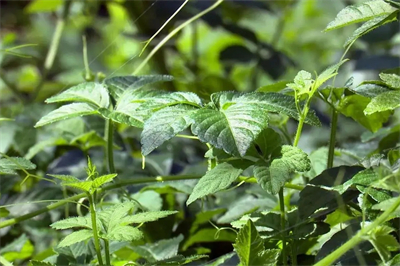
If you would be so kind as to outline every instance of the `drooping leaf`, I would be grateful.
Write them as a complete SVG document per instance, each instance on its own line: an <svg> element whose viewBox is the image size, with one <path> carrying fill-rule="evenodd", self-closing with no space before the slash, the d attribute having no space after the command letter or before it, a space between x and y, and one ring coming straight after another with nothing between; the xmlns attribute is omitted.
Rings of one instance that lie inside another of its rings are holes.
<svg viewBox="0 0 400 266"><path fill-rule="evenodd" d="M65 105L51 112L43 117L36 123L35 127L39 127L52 123L62 120L71 118L76 117L88 115L92 115L97 113L94 107L93 107L86 103L73 103L71 104Z"/></svg>
<svg viewBox="0 0 400 266"><path fill-rule="evenodd" d="M103 108L98 111L106 118L112 119L113 121L124 124L136 127L143 127L143 124L146 118L150 116L148 109L142 110L138 110L141 105L147 101L152 100L158 96L166 94L168 92L151 89L138 89L136 90L127 90L120 96L115 108L113 111Z"/></svg>
<svg viewBox="0 0 400 266"><path fill-rule="evenodd" d="M118 76L107 79L106 78L104 82L107 86L110 93L114 98L114 99L118 100L121 95L127 90L134 90L153 83L167 81L172 81L174 77L167 75L146 75L144 76Z"/></svg>
<svg viewBox="0 0 400 266"><path fill-rule="evenodd" d="M119 241L129 241L138 240L142 238L143 238L143 233L138 229L134 227L130 226L117 226L112 229L108 231L105 237L110 240Z"/></svg>
<svg viewBox="0 0 400 266"><path fill-rule="evenodd" d="M253 171L255 177L262 188L271 193L274 194L278 193L280 189L290 178L291 173L296 172L304 172L310 170L311 165L307 155L299 148L287 145L283 145L281 151L282 157L274 159L270 165L263 160L259 160L254 167Z"/></svg>
<svg viewBox="0 0 400 266"><path fill-rule="evenodd" d="M29 160L24 158L18 157L9 157L7 158L0 158L0 174L17 174L15 170L23 170L21 169L27 170L31 170L36 168L36 165L34 164Z"/></svg>
<svg viewBox="0 0 400 266"><path fill-rule="evenodd" d="M380 73L379 75L382 81L390 87L394 89L400 89L400 76L396 74L392 74Z"/></svg>
<svg viewBox="0 0 400 266"><path fill-rule="evenodd" d="M72 101L75 102L83 102L95 105L95 106L100 107L107 108L109 105L109 95L107 90L103 84L91 82L83 83L73 87L59 94L47 99L45 103L66 102Z"/></svg>
<svg viewBox="0 0 400 266"><path fill-rule="evenodd" d="M355 6L353 5L345 8L339 12L334 21L330 22L324 31L328 31L346 26L352 24L358 23L373 19L379 16L388 15L396 11L397 9L389 4L381 0L373 0Z"/></svg>
<svg viewBox="0 0 400 266"><path fill-rule="evenodd" d="M145 122L141 136L142 154L146 156L155 149L166 141L170 139L183 130L190 126L193 121L191 116L198 108L188 105L175 105L177 106L167 107L162 109L156 112Z"/></svg>
<svg viewBox="0 0 400 266"><path fill-rule="evenodd" d="M373 230L368 234L368 238L369 242L373 245L375 249L378 253L383 262L388 262L391 258L391 251L399 251L400 249L400 244L399 244L394 236L390 235L390 233L394 231L394 229L384 225L371 229Z"/></svg>
<svg viewBox="0 0 400 266"><path fill-rule="evenodd" d="M265 250L263 240L258 233L256 228L250 219L248 220L245 226L241 228L238 234L235 242L234 247L240 259L241 265L245 266L256 265L276 265L281 250Z"/></svg>
<svg viewBox="0 0 400 266"><path fill-rule="evenodd" d="M378 16L366 22L358 28L353 32L352 36L347 39L344 45L344 47L346 47L352 43L357 39L375 29L388 23L392 22L396 20L396 16L398 12L394 12L390 14L386 14L379 16Z"/></svg>
<svg viewBox="0 0 400 266"><path fill-rule="evenodd" d="M188 199L186 204L188 205L200 198L227 188L232 182L236 180L243 171L251 165L251 162L242 160L235 160L233 161L225 162L217 165L216 167L206 173L199 181L194 188Z"/></svg>
<svg viewBox="0 0 400 266"><path fill-rule="evenodd" d="M91 218L90 216L81 216L79 217L72 217L55 222L50 225L51 227L58 230L63 229L67 229L77 227L81 227L85 228L92 229L92 225Z"/></svg>
<svg viewBox="0 0 400 266"><path fill-rule="evenodd" d="M346 116L351 118L358 122L366 128L373 132L375 132L382 127L382 124L386 122L390 116L390 112L384 112L376 113L369 115L365 115L363 111L370 102L371 100L367 98L360 95L351 95L345 97L340 103L337 110Z"/></svg>
<svg viewBox="0 0 400 266"><path fill-rule="evenodd" d="M394 90L392 91L386 92L379 95L374 98L372 98L371 102L368 104L364 110L365 115L370 115L375 113L378 112L383 112L389 110L393 110L399 107L400 105L400 90Z"/></svg>
<svg viewBox="0 0 400 266"><path fill-rule="evenodd" d="M133 215L122 218L120 221L121 224L126 225L134 223L143 223L155 221L166 217L177 213L177 211L152 211L148 212L145 212L137 213Z"/></svg>
<svg viewBox="0 0 400 266"><path fill-rule="evenodd" d="M92 230L84 229L72 233L66 236L58 245L58 247L65 247L70 246L76 243L87 240L93 236L93 234Z"/></svg>

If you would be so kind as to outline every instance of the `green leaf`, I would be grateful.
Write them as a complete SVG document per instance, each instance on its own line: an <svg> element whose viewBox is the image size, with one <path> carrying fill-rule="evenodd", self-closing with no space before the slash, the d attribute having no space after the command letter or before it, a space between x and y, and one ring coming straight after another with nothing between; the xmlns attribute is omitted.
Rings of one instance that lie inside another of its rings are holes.
<svg viewBox="0 0 400 266"><path fill-rule="evenodd" d="M106 238L110 240L121 241L129 241L138 240L142 238L143 238L143 233L138 229L134 227L130 226L116 226L111 230L107 232L106 237Z"/></svg>
<svg viewBox="0 0 400 266"><path fill-rule="evenodd" d="M186 257L185 257L182 255L176 255L174 257L157 261L152 263L145 264L145 266L150 266L169 265L184 265L197 260L207 258L209 257L206 255L193 255Z"/></svg>
<svg viewBox="0 0 400 266"><path fill-rule="evenodd" d="M194 135L198 136L202 142L210 143L217 148L222 149L227 153L239 156L244 156L247 150L250 146L252 142L263 129L267 127L268 119L267 113L255 105L248 104L235 104L224 110L220 111L207 108L201 109L194 113L193 118L192 131Z"/></svg>
<svg viewBox="0 0 400 266"><path fill-rule="evenodd" d="M50 176L58 179L61 180L62 184L67 183L81 182L79 181L81 180L73 176L69 175L59 175L47 174Z"/></svg>
<svg viewBox="0 0 400 266"><path fill-rule="evenodd" d="M150 99L141 105L139 109L140 111L147 110L152 113L166 107L183 104L193 106L198 108L202 106L202 102L200 98L194 93L190 92L174 92L172 93L166 93L161 95L157 97Z"/></svg>
<svg viewBox="0 0 400 266"><path fill-rule="evenodd" d="M85 228L92 229L92 225L91 218L90 216L81 216L79 217L73 217L62 220L60 220L51 224L50 226L53 228L58 230L63 229L67 229L77 227L81 227Z"/></svg>
<svg viewBox="0 0 400 266"><path fill-rule="evenodd" d="M24 169L25 170L29 170L36 169L36 165L34 164L30 161L24 158L16 157L10 157L6 158L1 158L0 161L0 174L17 174L15 170L20 170Z"/></svg>
<svg viewBox="0 0 400 266"><path fill-rule="evenodd" d="M385 225L381 225L381 226L374 228L373 229L368 235L368 240L374 247L378 253L383 262L386 262L390 260L392 256L391 255L391 251L398 251L400 250L400 246L395 237L389 234L395 230Z"/></svg>
<svg viewBox="0 0 400 266"><path fill-rule="evenodd" d="M391 91L383 93L377 96L371 100L371 101L366 107L364 111L364 114L369 115L373 114L377 112L383 112L389 110L393 110L400 106L400 90L395 90L397 91Z"/></svg>
<svg viewBox="0 0 400 266"><path fill-rule="evenodd" d="M281 91L287 87L287 84L291 82L292 81L286 80L281 80L283 81L278 81L274 83L267 85L261 87L256 90L258 92L277 92Z"/></svg>
<svg viewBox="0 0 400 266"><path fill-rule="evenodd" d="M175 214L179 212L175 211L151 211L149 212L145 212L137 213L131 216L123 217L120 221L121 224L126 225L134 223L143 223L155 221L166 217Z"/></svg>
<svg viewBox="0 0 400 266"><path fill-rule="evenodd" d="M4 207L0 207L0 218L3 218L8 216L10 212Z"/></svg>
<svg viewBox="0 0 400 266"><path fill-rule="evenodd" d="M291 173L296 172L304 172L310 170L311 164L307 154L300 149L299 148L287 145L283 145L281 151L282 157L278 159L274 159L270 165L269 165L262 160L259 160L254 167L254 175L261 187L265 190L273 194L278 193L280 189L290 178Z"/></svg>
<svg viewBox="0 0 400 266"><path fill-rule="evenodd" d="M381 73L379 75L382 81L386 83L385 84L394 89L400 89L400 76L395 74L391 74Z"/></svg>
<svg viewBox="0 0 400 266"><path fill-rule="evenodd" d="M236 234L231 231L225 230L217 231L217 229L213 228L203 228L205 229L201 229L194 233L189 236L184 243L182 247L182 251L186 251L189 247L197 243L221 242L232 242L235 240Z"/></svg>
<svg viewBox="0 0 400 266"><path fill-rule="evenodd" d="M150 115L148 110L139 110L140 106L147 101L152 100L156 97L163 95L168 93L168 92L151 89L139 89L135 90L126 90L121 96L118 101L114 110L110 112L108 109L100 109L99 111L104 117L109 118L116 122L136 127L143 127L144 122Z"/></svg>
<svg viewBox="0 0 400 266"><path fill-rule="evenodd" d="M333 77L337 74L337 71L342 64L348 61L348 59L345 59L338 63L331 66L326 69L320 74L318 76L315 81L314 88L317 89L324 83L328 80ZM312 94L314 93L313 91Z"/></svg>
<svg viewBox="0 0 400 266"><path fill-rule="evenodd" d="M134 252L137 253L148 261L150 262L154 262L174 257L178 254L179 246L183 239L184 239L182 234L177 237L158 241L154 243L150 243L145 245L139 246L135 246L131 247Z"/></svg>
<svg viewBox="0 0 400 266"><path fill-rule="evenodd" d="M294 83L288 83L287 86L295 91L300 95L307 94L309 94L312 84L313 86L314 81L312 78L312 74L306 71L302 70L298 72L294 79Z"/></svg>
<svg viewBox="0 0 400 266"><path fill-rule="evenodd" d="M81 116L97 114L96 110L93 107L86 103L74 103L66 105L65 105L51 112L43 117L36 123L35 127L39 127L56 122L62 120Z"/></svg>
<svg viewBox="0 0 400 266"><path fill-rule="evenodd" d="M232 252L219 257L213 261L203 265L206 266L216 266L225 265L226 261L233 257L235 254L236 253Z"/></svg>
<svg viewBox="0 0 400 266"><path fill-rule="evenodd" d="M101 219L107 224L107 230L112 230L120 225L121 223L122 218L126 216L130 210L136 206L136 203L129 201L118 204L116 204L111 207L110 207L104 211L100 212L99 217Z"/></svg>
<svg viewBox="0 0 400 266"><path fill-rule="evenodd" d="M29 261L31 262L32 266L54 266L56 265L48 262L33 260Z"/></svg>
<svg viewBox="0 0 400 266"><path fill-rule="evenodd" d="M366 22L358 28L353 32L352 36L347 39L344 45L344 47L346 47L351 44L357 39L373 30L390 22L396 21L396 18L398 11L397 11L388 15L386 14L379 16L376 17Z"/></svg>
<svg viewBox="0 0 400 266"><path fill-rule="evenodd" d="M394 203L397 199L396 197L393 197L378 203L378 204L373 205L372 208L374 210L379 210L383 212L393 205ZM394 218L400 217L400 206L397 208L396 208L386 220L386 221L390 220ZM369 190L368 191L369 193Z"/></svg>
<svg viewBox="0 0 400 266"><path fill-rule="evenodd" d="M224 189L230 186L240 175L243 171L251 165L251 162L242 160L234 160L232 161L226 162L219 164L214 168L206 173L199 181L194 188L188 199L186 203L188 205L200 198L219 191Z"/></svg>
<svg viewBox="0 0 400 266"><path fill-rule="evenodd" d="M70 246L76 243L84 241L92 237L93 235L93 234L92 230L83 229L72 233L66 236L58 245L58 247L65 247Z"/></svg>
<svg viewBox="0 0 400 266"><path fill-rule="evenodd" d="M363 126L373 132L375 132L382 127L382 124L386 122L390 116L390 112L375 113L370 115L365 115L363 110L367 107L371 100L367 98L360 95L351 95L345 97L340 103L338 107L338 111L345 115L345 116L350 117L361 124Z"/></svg>
<svg viewBox="0 0 400 266"><path fill-rule="evenodd" d="M280 155L282 143L282 139L280 135L271 128L267 128L261 132L253 144L257 145L259 152L255 147L250 149L249 150L247 155L250 155L256 157L260 157L256 155L260 153L261 153L262 157L267 160L271 159L271 157L275 157L279 155Z"/></svg>
<svg viewBox="0 0 400 266"><path fill-rule="evenodd" d="M117 175L118 174L107 174L109 175L104 175L96 178L93 182L92 187L94 188L98 188L102 186L103 184L111 182Z"/></svg>
<svg viewBox="0 0 400 266"><path fill-rule="evenodd" d="M100 107L107 108L109 105L109 95L107 90L103 84L91 82L83 83L73 87L57 95L47 99L45 103L64 102L72 101L77 102L83 102L95 105L95 106Z"/></svg>
<svg viewBox="0 0 400 266"><path fill-rule="evenodd" d="M340 11L334 21L330 22L324 31L328 31L346 26L352 24L358 23L373 19L379 16L388 15L398 10L389 4L381 0L373 0L361 4L356 6L349 6Z"/></svg>
<svg viewBox="0 0 400 266"><path fill-rule="evenodd" d="M67 145L68 143L65 139L61 138L58 137L58 138L47 139L42 141L36 142L36 144L30 148L23 158L25 158L29 160L31 159L40 152L44 150L46 148L50 146Z"/></svg>
<svg viewBox="0 0 400 266"><path fill-rule="evenodd" d="M110 93L114 98L114 99L118 100L123 93L127 90L131 90L138 89L146 85L158 82L169 81L173 80L173 76L163 75L147 75L145 76L118 76L107 79L104 82L107 86Z"/></svg>
<svg viewBox="0 0 400 266"><path fill-rule="evenodd" d="M352 89L349 89L353 92L362 96L370 98L373 98L381 94L392 90L384 86L378 84L372 83L363 82L358 86Z"/></svg>
<svg viewBox="0 0 400 266"><path fill-rule="evenodd" d="M192 124L193 120L190 116L199 109L192 106L180 104L175 106L169 107L164 108L154 113L145 123L141 134L142 154L146 156L155 149L166 141L170 139L180 132L188 127Z"/></svg>
<svg viewBox="0 0 400 266"><path fill-rule="evenodd" d="M241 228L238 234L234 245L233 245L240 259L241 265L245 266L256 265L276 265L280 254L280 250L265 250L263 240L258 233L258 232L251 220L248 220L245 226Z"/></svg>
<svg viewBox="0 0 400 266"><path fill-rule="evenodd" d="M61 0L54 0L50 1L44 0L35 0L31 2L26 6L24 11L25 11L28 13L51 12L55 11L62 5L63 1Z"/></svg>

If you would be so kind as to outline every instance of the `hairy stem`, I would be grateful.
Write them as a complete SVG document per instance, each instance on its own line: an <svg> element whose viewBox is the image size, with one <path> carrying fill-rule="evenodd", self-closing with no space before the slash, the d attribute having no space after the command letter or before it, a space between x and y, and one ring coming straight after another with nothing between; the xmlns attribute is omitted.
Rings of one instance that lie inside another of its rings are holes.
<svg viewBox="0 0 400 266"><path fill-rule="evenodd" d="M88 196L90 210L92 226L93 235L95 248L97 256L99 263L101 266L104 265L103 262L101 253L101 249L98 234L96 215L95 205L93 197L90 193L87 193L87 198Z"/></svg>
<svg viewBox="0 0 400 266"><path fill-rule="evenodd" d="M49 72L53 65L56 56L60 41L65 25L69 12L72 1L73 0L64 0L63 10L62 13L61 17L58 18L56 26L51 42L45 61L43 70L43 74L40 82L36 88L33 95L33 99L35 99L38 95L47 77Z"/></svg>
<svg viewBox="0 0 400 266"><path fill-rule="evenodd" d="M153 48L152 50L136 69L133 73L133 75L137 75L147 63L160 48L169 40L176 34L186 26L214 9L221 4L224 0L217 0L213 5L194 16L183 23L169 33L164 39L160 41L158 45Z"/></svg>
<svg viewBox="0 0 400 266"><path fill-rule="evenodd" d="M337 249L326 257L313 265L316 266L327 266L332 264L348 251L353 248L361 242L366 240L364 236L369 234L369 232L386 221L386 220L400 205L400 197L398 197L396 201L371 224L361 229L358 233Z"/></svg>
<svg viewBox="0 0 400 266"><path fill-rule="evenodd" d="M285 238L286 231L285 233L286 225L286 219L284 197L284 192L283 187L282 187L279 192L279 202L280 206L281 222L281 230L282 250L282 262L284 266L288 265L287 264L287 258L286 241L286 236Z"/></svg>
<svg viewBox="0 0 400 266"><path fill-rule="evenodd" d="M106 120L105 131L105 136L107 143L106 150L106 154L108 165L108 167L109 173L113 173L117 172L115 170L113 152L113 133L114 129L113 126L113 122L109 119Z"/></svg>
<svg viewBox="0 0 400 266"><path fill-rule="evenodd" d="M336 139L337 125L338 117L338 113L333 107L332 109L331 124L330 139L329 144L328 159L327 164L327 168L331 168L333 167L334 155L335 145Z"/></svg>

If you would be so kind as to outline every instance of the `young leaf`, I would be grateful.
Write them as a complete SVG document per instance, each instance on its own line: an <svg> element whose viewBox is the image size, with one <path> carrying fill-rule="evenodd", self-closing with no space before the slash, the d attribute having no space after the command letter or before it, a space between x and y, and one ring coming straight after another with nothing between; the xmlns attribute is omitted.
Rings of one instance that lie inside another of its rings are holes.
<svg viewBox="0 0 400 266"><path fill-rule="evenodd" d="M262 159L254 166L254 175L259 183L263 189L273 194L278 193L280 189L290 178L291 173L296 172L304 172L310 170L311 164L307 154L300 149L299 148L287 145L283 145L281 151L282 157L280 158L274 159L270 165L266 164Z"/></svg>
<svg viewBox="0 0 400 266"><path fill-rule="evenodd" d="M118 174L107 174L109 175L105 175L98 177L94 180L93 181L92 187L94 188L98 188L102 186L104 184L112 181L117 175Z"/></svg>
<svg viewBox="0 0 400 266"><path fill-rule="evenodd" d="M92 229L91 217L89 216L83 216L85 217L79 216L81 217L73 217L62 220L57 221L50 225L53 228L58 230L63 229L67 229L77 227L81 227L85 228Z"/></svg>
<svg viewBox="0 0 400 266"><path fill-rule="evenodd" d="M381 226L374 228L368 235L368 239L369 241L374 247L378 253L383 262L388 262L391 258L391 251L398 251L400 250L400 246L395 237L389 234L395 230L385 225L381 225Z"/></svg>
<svg viewBox="0 0 400 266"><path fill-rule="evenodd" d="M394 12L389 15L385 14L380 16L378 16L366 22L354 31L351 37L348 38L344 45L344 47L346 47L352 43L357 39L373 30L390 22L396 21L396 17L398 12L398 11Z"/></svg>
<svg viewBox="0 0 400 266"><path fill-rule="evenodd" d="M73 176L69 175L59 175L47 174L50 176L58 179L61 180L62 184L67 183L80 182L81 180Z"/></svg>
<svg viewBox="0 0 400 266"><path fill-rule="evenodd" d="M314 88L317 89L324 83L331 78L337 74L337 71L342 64L348 61L348 59L346 59L336 64L331 66L326 69L320 74L318 76L315 81ZM313 91L312 94L314 93Z"/></svg>
<svg viewBox="0 0 400 266"><path fill-rule="evenodd" d="M310 73L306 71L302 70L295 76L294 81L294 83L288 83L287 86L295 91L300 95L307 94L310 92L312 84L314 83L311 73Z"/></svg>
<svg viewBox="0 0 400 266"><path fill-rule="evenodd" d="M238 178L243 171L251 165L251 162L242 160L235 160L233 161L225 162L217 165L216 167L206 173L199 181L194 188L186 204L188 205L200 198L213 193L217 192L226 188L234 181Z"/></svg>
<svg viewBox="0 0 400 266"><path fill-rule="evenodd" d="M139 239L143 238L143 233L138 229L134 227L128 226L117 226L110 230L108 231L105 237L110 240L119 241L128 241L139 240Z"/></svg>
<svg viewBox="0 0 400 266"><path fill-rule="evenodd" d="M142 154L145 156L151 152L166 141L170 139L180 132L190 126L193 121L191 115L198 109L192 106L180 104L175 106L169 107L164 108L154 113L144 124L143 130L141 134Z"/></svg>
<svg viewBox="0 0 400 266"><path fill-rule="evenodd" d="M390 87L394 89L400 89L400 76L395 74L391 74L381 73L379 75L382 81Z"/></svg>
<svg viewBox="0 0 400 266"><path fill-rule="evenodd" d="M31 170L36 168L36 165L32 163L32 162L24 158L16 157L10 157L8 158L1 158L0 161L0 174L18 174L14 171L16 170L20 170L22 169L27 170Z"/></svg>
<svg viewBox="0 0 400 266"><path fill-rule="evenodd" d="M389 4L381 0L373 0L361 4L356 6L349 6L340 11L334 21L330 22L324 31L328 31L346 26L352 24L366 21L372 19L379 16L388 15L398 10Z"/></svg>
<svg viewBox="0 0 400 266"><path fill-rule="evenodd" d="M241 265L245 266L256 265L276 265L281 250L265 250L264 245L263 239L260 237L256 228L250 219L249 219L244 227L240 229L235 242L234 247L240 259Z"/></svg>
<svg viewBox="0 0 400 266"><path fill-rule="evenodd" d="M92 237L93 235L93 234L92 230L83 229L72 233L66 236L58 245L58 247L65 247L70 246L74 244L88 239Z"/></svg>
<svg viewBox="0 0 400 266"><path fill-rule="evenodd" d="M104 82L107 86L110 93L116 101L123 94L125 90L131 90L138 89L146 85L158 82L169 81L173 80L173 76L163 75L148 75L144 76L118 76L107 79L106 78Z"/></svg>
<svg viewBox="0 0 400 266"><path fill-rule="evenodd" d="M133 214L135 215L125 217L120 220L120 224L125 225L131 224L134 223L143 223L155 221L177 213L179 212L175 211L152 211L150 212L144 212Z"/></svg>
<svg viewBox="0 0 400 266"><path fill-rule="evenodd" d="M364 111L364 114L369 115L373 114L377 112L381 112L389 110L393 110L400 106L400 90L393 90L395 91L391 91L383 93L372 99L371 101L366 107Z"/></svg>
<svg viewBox="0 0 400 266"><path fill-rule="evenodd" d="M81 116L97 114L96 110L93 107L86 103L74 103L66 105L65 105L51 112L43 117L38 121L34 127L39 127L52 123L62 120Z"/></svg>

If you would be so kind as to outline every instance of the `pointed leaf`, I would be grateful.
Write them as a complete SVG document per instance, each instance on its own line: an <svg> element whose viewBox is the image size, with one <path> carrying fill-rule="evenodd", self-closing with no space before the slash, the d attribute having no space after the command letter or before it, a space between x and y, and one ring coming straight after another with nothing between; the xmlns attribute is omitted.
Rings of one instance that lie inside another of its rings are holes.
<svg viewBox="0 0 400 266"><path fill-rule="evenodd" d="M134 227L130 226L117 226L107 233L106 238L110 240L121 241L129 241L138 240L142 238L143 238L143 233L138 229Z"/></svg>
<svg viewBox="0 0 400 266"><path fill-rule="evenodd" d="M83 229L85 230L80 230L72 233L66 236L58 245L58 247L65 247L70 246L76 243L87 240L93 236L93 234L92 230L91 230Z"/></svg>
<svg viewBox="0 0 400 266"><path fill-rule="evenodd" d="M366 21L372 19L379 16L388 15L396 11L397 9L389 4L381 0L373 0L357 5L349 6L340 11L334 21L330 22L324 31L328 31L346 26L352 24Z"/></svg>
<svg viewBox="0 0 400 266"><path fill-rule="evenodd" d="M107 79L103 82L107 85L111 95L117 100L123 94L125 90L131 90L138 89L146 85L158 82L167 81L172 81L174 77L166 75L147 75L145 76L118 76Z"/></svg>
<svg viewBox="0 0 400 266"><path fill-rule="evenodd" d="M90 229L92 229L92 225L90 216L81 216L79 217L73 217L62 220L57 221L50 225L53 228L58 230L63 229L67 229L77 227L82 227Z"/></svg>
<svg viewBox="0 0 400 266"><path fill-rule="evenodd" d="M49 174L47 175L55 178L56 178L60 180L64 183L69 183L80 182L81 180L73 176L69 175L57 175Z"/></svg>
<svg viewBox="0 0 400 266"><path fill-rule="evenodd" d="M348 61L348 59L345 59L338 63L329 67L326 69L316 78L314 88L318 89L321 85L331 78L337 74L337 71L342 64Z"/></svg>
<svg viewBox="0 0 400 266"><path fill-rule="evenodd" d="M102 186L104 184L112 181L117 175L118 174L107 174L109 175L104 175L96 178L93 182L92 187L94 188L98 188Z"/></svg>
<svg viewBox="0 0 400 266"><path fill-rule="evenodd" d="M206 173L199 181L194 188L186 204L189 205L197 199L224 189L230 186L240 175L243 171L251 165L251 162L247 161L239 160L231 160L233 161L226 162L219 164L214 168Z"/></svg>
<svg viewBox="0 0 400 266"><path fill-rule="evenodd" d="M217 148L222 149L227 153L239 156L244 156L248 148L260 132L267 127L268 119L267 113L263 111L260 107L250 104L235 104L222 111L207 108L201 109L194 113L193 118L192 131L194 135L197 135L202 142L210 143Z"/></svg>
<svg viewBox="0 0 400 266"><path fill-rule="evenodd" d="M235 242L234 247L240 259L241 265L245 266L258 265L276 265L281 250L265 250L263 240L258 233L256 228L250 219L249 219L244 227L240 229L239 233Z"/></svg>
<svg viewBox="0 0 400 266"><path fill-rule="evenodd" d="M70 182L61 183L65 186L76 188L80 190L82 190L86 192L90 192L92 188L93 184L93 181L83 181L79 182L74 182L70 183Z"/></svg>
<svg viewBox="0 0 400 266"><path fill-rule="evenodd" d="M57 95L47 99L45 103L64 102L71 101L80 102L84 102L95 105L99 107L107 108L109 105L109 95L107 90L104 85L99 83L89 82L87 83L83 83L73 87Z"/></svg>
<svg viewBox="0 0 400 266"><path fill-rule="evenodd" d="M381 112L389 110L393 110L399 107L400 105L400 90L395 90L397 91L391 91L383 93L379 95L372 99L370 103L367 106L364 111L364 114L369 115L373 114L377 112Z"/></svg>
<svg viewBox="0 0 400 266"><path fill-rule="evenodd" d="M392 256L391 255L391 251L399 251L400 249L400 244L399 244L394 236L393 236L389 234L395 230L385 225L382 225L378 227L373 229L368 235L368 239L369 241L374 247L378 253L383 262L386 262L390 260Z"/></svg>
<svg viewBox="0 0 400 266"><path fill-rule="evenodd" d="M169 107L164 108L154 113L145 123L141 134L142 154L146 156L155 149L166 141L170 139L180 132L187 128L192 124L193 120L191 116L194 112L198 110L197 108L189 105L180 104L175 106Z"/></svg>
<svg viewBox="0 0 400 266"><path fill-rule="evenodd" d="M102 212L101 214L105 214L104 219L105 217L105 221L108 221L107 226L107 230L112 230L120 225L122 221L122 218L126 216L130 210L136 206L136 204L132 202L128 201L113 206ZM101 219L101 215L99 218Z"/></svg>
<svg viewBox="0 0 400 266"><path fill-rule="evenodd" d="M373 30L390 22L392 22L396 20L397 11L389 15L385 14L380 16L378 16L366 22L354 31L354 32L351 37L348 38L344 45L344 47L346 47L351 44L357 39Z"/></svg>
<svg viewBox="0 0 400 266"><path fill-rule="evenodd" d="M120 222L122 225L126 225L134 223L143 223L155 221L166 217L174 214L179 213L176 211L154 211L150 212L145 212L137 213L131 216L129 216L122 218Z"/></svg>
<svg viewBox="0 0 400 266"><path fill-rule="evenodd" d="M10 157L6 158L0 158L0 173L1 171L14 170L19 170L24 169L29 170L36 169L36 165L27 159L19 157Z"/></svg>
<svg viewBox="0 0 400 266"><path fill-rule="evenodd" d="M73 103L71 104L65 105L51 112L43 117L36 123L35 127L39 127L52 123L62 120L71 118L76 117L95 114L97 113L95 109L91 106L89 104L83 103Z"/></svg>
<svg viewBox="0 0 400 266"><path fill-rule="evenodd" d="M384 82L390 87L394 89L400 89L400 76L395 74L391 74L381 73L379 75L383 82Z"/></svg>

